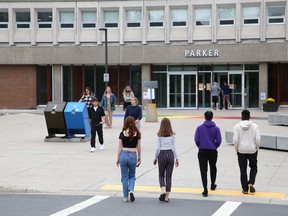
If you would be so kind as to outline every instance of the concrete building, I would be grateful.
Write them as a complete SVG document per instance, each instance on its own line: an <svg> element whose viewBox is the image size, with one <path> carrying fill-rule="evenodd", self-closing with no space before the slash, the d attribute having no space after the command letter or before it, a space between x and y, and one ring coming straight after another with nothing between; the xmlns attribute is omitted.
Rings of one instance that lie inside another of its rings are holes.
<svg viewBox="0 0 288 216"><path fill-rule="evenodd" d="M146 97L147 88L145 81L158 81L158 87L155 91L155 100L157 107L168 108L190 109L209 108L211 99L210 92L211 84L216 81L221 85L225 80L229 85L231 93L230 98L233 108L260 108L267 97L273 97L281 107L288 106L288 19L287 0L157 0L144 0L140 1L122 0L69 1L63 0L46 1L42 0L6 1L0 0L0 108L35 108L50 101L78 101L83 90L87 85L92 88L97 97L101 99L105 86L103 75L105 71L105 33L99 28L107 28L109 86L118 98L118 104L122 104L122 91L127 84L131 85L134 92L143 104L147 103Z"/></svg>

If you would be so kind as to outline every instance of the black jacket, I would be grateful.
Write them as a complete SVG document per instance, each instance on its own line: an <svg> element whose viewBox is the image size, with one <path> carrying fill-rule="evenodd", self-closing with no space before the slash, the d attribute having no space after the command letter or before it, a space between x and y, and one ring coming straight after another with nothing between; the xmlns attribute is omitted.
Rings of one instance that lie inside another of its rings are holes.
<svg viewBox="0 0 288 216"><path fill-rule="evenodd" d="M96 111L95 111L94 107L89 108L89 118L91 121L91 126L99 126L102 121L102 116L106 116L105 115L104 109L100 106L99 105Z"/></svg>

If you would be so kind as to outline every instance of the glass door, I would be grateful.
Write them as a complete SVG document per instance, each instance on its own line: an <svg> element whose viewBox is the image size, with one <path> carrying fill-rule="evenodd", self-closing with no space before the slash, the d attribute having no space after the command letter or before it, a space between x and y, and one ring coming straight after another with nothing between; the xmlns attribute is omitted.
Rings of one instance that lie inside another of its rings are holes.
<svg viewBox="0 0 288 216"><path fill-rule="evenodd" d="M235 72L229 72L229 85L231 94L230 95L230 102L232 106L232 108L243 108L244 100L244 96L243 98L244 92L244 77L243 73Z"/></svg>
<svg viewBox="0 0 288 216"><path fill-rule="evenodd" d="M184 97L184 102L183 107L188 108L196 108L196 74L183 74L184 92L183 91Z"/></svg>
<svg viewBox="0 0 288 216"><path fill-rule="evenodd" d="M196 74L186 73L179 73L175 74L168 74L168 108L196 108Z"/></svg>
<svg viewBox="0 0 288 216"><path fill-rule="evenodd" d="M211 106L211 97L210 93L211 87L211 72L202 72L198 73L198 107L201 108L210 108Z"/></svg>
<svg viewBox="0 0 288 216"><path fill-rule="evenodd" d="M181 98L182 83L181 79L182 75L180 74L171 74L167 76L169 77L168 81L168 93L169 91L168 100L168 107L173 108L180 108L182 107Z"/></svg>

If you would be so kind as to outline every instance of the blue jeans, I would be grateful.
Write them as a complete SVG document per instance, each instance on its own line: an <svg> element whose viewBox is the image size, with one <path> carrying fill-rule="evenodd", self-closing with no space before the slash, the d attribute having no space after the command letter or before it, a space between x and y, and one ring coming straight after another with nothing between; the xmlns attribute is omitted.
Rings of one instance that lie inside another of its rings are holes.
<svg viewBox="0 0 288 216"><path fill-rule="evenodd" d="M128 151L122 151L120 157L121 177L122 186L123 190L123 194L126 199L128 197L128 193L130 190L134 191L135 179L135 175L137 160L137 154L133 152L134 153L132 153Z"/></svg>

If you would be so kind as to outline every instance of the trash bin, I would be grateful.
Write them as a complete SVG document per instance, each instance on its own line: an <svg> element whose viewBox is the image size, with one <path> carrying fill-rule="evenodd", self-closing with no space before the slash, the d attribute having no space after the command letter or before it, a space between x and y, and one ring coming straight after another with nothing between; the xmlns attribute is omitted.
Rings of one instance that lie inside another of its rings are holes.
<svg viewBox="0 0 288 216"><path fill-rule="evenodd" d="M64 117L64 111L66 104L66 102L48 102L47 106L44 112L48 132L48 136L45 138L49 138L56 137L56 134L64 134L65 137L67 132L66 127L66 123Z"/></svg>
<svg viewBox="0 0 288 216"><path fill-rule="evenodd" d="M85 135L85 136L81 138L89 138L90 136L90 125L89 121L88 110L85 102L68 102L64 111L65 120L67 129L67 138L72 138L76 135L78 134Z"/></svg>

